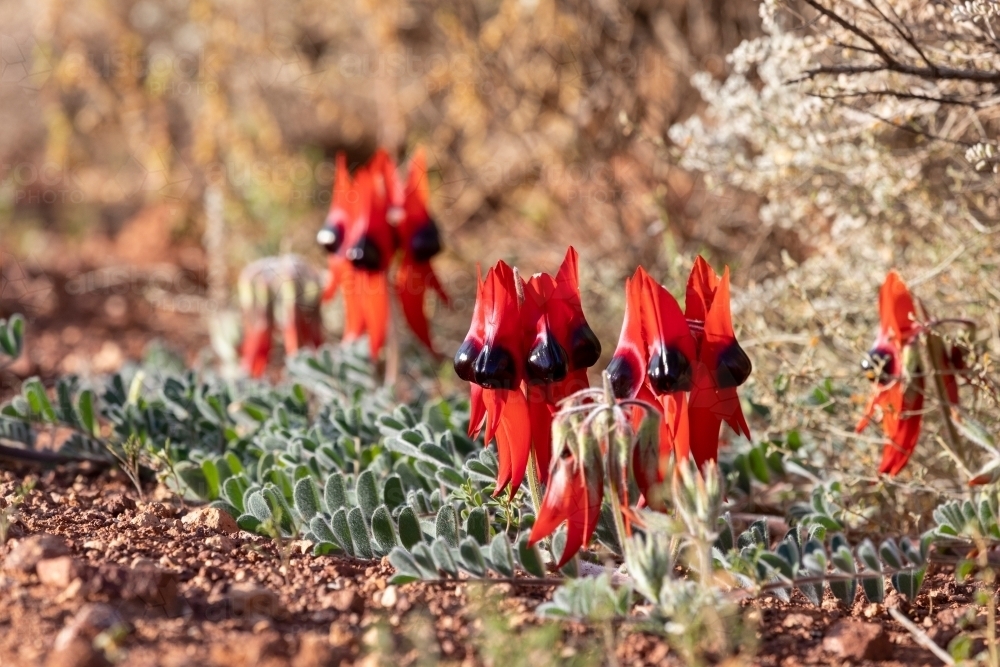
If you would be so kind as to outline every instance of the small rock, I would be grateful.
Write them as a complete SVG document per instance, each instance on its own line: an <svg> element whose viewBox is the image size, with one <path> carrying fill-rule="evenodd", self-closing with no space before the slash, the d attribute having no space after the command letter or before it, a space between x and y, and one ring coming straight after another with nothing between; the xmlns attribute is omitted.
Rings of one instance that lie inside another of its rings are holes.
<svg viewBox="0 0 1000 667"><path fill-rule="evenodd" d="M53 535L43 533L30 536L19 542L8 555L3 566L5 570L31 573L41 560L62 556L68 554L68 548L62 539Z"/></svg>
<svg viewBox="0 0 1000 667"><path fill-rule="evenodd" d="M277 595L272 590L249 583L231 584L227 597L231 609L234 615L241 616L259 615L271 618L280 618L284 613Z"/></svg>
<svg viewBox="0 0 1000 667"><path fill-rule="evenodd" d="M328 638L316 633L306 633L301 637L298 651L292 661L292 667L325 667L334 663L334 653Z"/></svg>
<svg viewBox="0 0 1000 667"><path fill-rule="evenodd" d="M873 618L877 616L881 616L885 611L885 609L882 604L878 603L871 603L864 609L863 613L866 618Z"/></svg>
<svg viewBox="0 0 1000 667"><path fill-rule="evenodd" d="M65 589L80 576L82 568L76 560L69 556L62 556L54 558L44 559L36 564L36 572L40 581L44 585Z"/></svg>
<svg viewBox="0 0 1000 667"><path fill-rule="evenodd" d="M114 494L107 497L103 503L104 508L113 516L118 516L126 511L136 509L136 504L134 500L122 494Z"/></svg>
<svg viewBox="0 0 1000 667"><path fill-rule="evenodd" d="M161 610L168 615L175 615L179 610L178 587L178 578L175 573L160 569L147 559L141 559L143 562L128 571L120 593L121 599L127 602L140 602L148 608Z"/></svg>
<svg viewBox="0 0 1000 667"><path fill-rule="evenodd" d="M192 528L201 527L214 532L219 532L229 534L234 534L241 531L234 518L224 511L217 508L204 507L193 511L184 516L181 520L182 524Z"/></svg>
<svg viewBox="0 0 1000 667"><path fill-rule="evenodd" d="M803 628L810 628L813 624L813 618L807 615L798 613L790 613L782 622L782 626L785 628L794 628L798 627Z"/></svg>
<svg viewBox="0 0 1000 667"><path fill-rule="evenodd" d="M354 590L348 589L343 589L334 593L332 597L332 605L335 610L342 612L348 612L363 613L365 606L364 598L358 595Z"/></svg>
<svg viewBox="0 0 1000 667"><path fill-rule="evenodd" d="M892 657L893 647L888 635L880 624L848 620L841 620L829 629L823 641L823 646L826 651L836 654L842 658L856 661L869 660L887 660Z"/></svg>
<svg viewBox="0 0 1000 667"><path fill-rule="evenodd" d="M83 545L84 549L93 550L103 552L106 550L106 545L104 541L97 539L85 541Z"/></svg>
<svg viewBox="0 0 1000 667"><path fill-rule="evenodd" d="M80 577L72 581L53 601L57 604L61 604L78 596L83 587L83 581Z"/></svg>
<svg viewBox="0 0 1000 667"><path fill-rule="evenodd" d="M161 520L159 516L152 512L141 512L129 521L130 525L141 528L156 528L160 526Z"/></svg>
<svg viewBox="0 0 1000 667"><path fill-rule="evenodd" d="M395 586L391 585L384 590L380 600L380 603L383 608L389 609L394 608L397 602L398 598L397 590Z"/></svg>
<svg viewBox="0 0 1000 667"><path fill-rule="evenodd" d="M204 544L218 552L225 554L233 551L237 548L233 540L223 535L212 535L205 539Z"/></svg>
<svg viewBox="0 0 1000 667"><path fill-rule="evenodd" d="M109 605L101 603L89 603L82 606L75 615L60 632L57 636L53 647L59 649L65 647L70 640L79 637L90 641L100 633L117 626L124 626L125 622L116 610Z"/></svg>
<svg viewBox="0 0 1000 667"><path fill-rule="evenodd" d="M94 667L106 665L107 662L102 654L94 648L93 641L99 634L117 626L126 627L125 622L114 608L105 604L85 604L58 634L54 643L53 650L49 655L46 662L46 667Z"/></svg>
<svg viewBox="0 0 1000 667"><path fill-rule="evenodd" d="M291 549L305 555L310 553L313 547L313 543L308 540L295 540L290 543Z"/></svg>
<svg viewBox="0 0 1000 667"><path fill-rule="evenodd" d="M344 648L349 646L354 640L354 635L346 626L336 623L332 623L329 631L328 640L331 645L338 648Z"/></svg>

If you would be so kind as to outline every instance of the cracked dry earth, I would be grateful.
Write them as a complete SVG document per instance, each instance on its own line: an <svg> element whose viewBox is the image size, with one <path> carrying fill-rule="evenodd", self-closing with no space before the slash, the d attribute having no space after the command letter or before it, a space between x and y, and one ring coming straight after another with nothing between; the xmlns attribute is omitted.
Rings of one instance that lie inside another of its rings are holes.
<svg viewBox="0 0 1000 667"><path fill-rule="evenodd" d="M36 484L19 507L6 544L0 547L0 666L196 665L292 665L296 667L327 665L500 664L497 641L509 650L539 623L533 609L552 594L550 588L525 583L484 585L468 583L389 585L389 564L332 557L313 557L304 543L279 543L240 531L230 517L214 510L181 506L175 498L164 496L144 503L118 472L94 470L85 464L49 471L12 467L0 471L0 508L10 502L17 487L28 477ZM863 603L861 596L849 614L828 597L821 608L812 607L797 593L788 604L771 598L745 603L757 618L758 665L876 664L899 665L940 664L881 608ZM975 622L971 588L954 585L953 577L935 574L908 613L938 643L946 646L966 614ZM644 632L619 630L615 652L620 665L681 664L660 638ZM601 663L600 631L575 623L560 626L561 647L547 652L558 664L574 656L586 665ZM505 662L538 666L554 663L534 658L530 646ZM886 605L904 604L890 595Z"/></svg>

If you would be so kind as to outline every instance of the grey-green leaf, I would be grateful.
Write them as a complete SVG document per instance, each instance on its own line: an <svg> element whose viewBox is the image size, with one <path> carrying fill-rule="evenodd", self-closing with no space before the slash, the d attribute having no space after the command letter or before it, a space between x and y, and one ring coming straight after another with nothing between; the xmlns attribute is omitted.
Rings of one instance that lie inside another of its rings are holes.
<svg viewBox="0 0 1000 667"><path fill-rule="evenodd" d="M358 477L355 490L357 503L366 521L370 521L375 510L380 503L377 490L375 478L373 471L369 469L361 473Z"/></svg>
<svg viewBox="0 0 1000 667"><path fill-rule="evenodd" d="M509 577L514 576L514 566L513 555L510 543L505 533L498 533L493 539L490 545L490 559L495 569L502 574Z"/></svg>
<svg viewBox="0 0 1000 667"><path fill-rule="evenodd" d="M400 543L407 549L412 549L414 545L422 542L423 536L419 521L411 506L406 506L401 511L398 517L398 524Z"/></svg>
<svg viewBox="0 0 1000 667"><path fill-rule="evenodd" d="M295 484L294 493L293 491L295 508L304 520L308 522L321 511L321 506L318 489L315 483L311 477L303 477Z"/></svg>
<svg viewBox="0 0 1000 667"><path fill-rule="evenodd" d="M444 504L440 509L436 517L435 526L435 537L443 540L450 546L455 547L459 547L459 536L458 519L457 514L453 506L449 504Z"/></svg>
<svg viewBox="0 0 1000 667"><path fill-rule="evenodd" d="M466 520L466 533L480 544L485 545L489 543L490 534L488 515L485 507L480 506L471 509Z"/></svg>
<svg viewBox="0 0 1000 667"><path fill-rule="evenodd" d="M327 512L333 514L338 510L347 506L347 502L346 487L343 475L339 472L333 472L327 479L324 491L324 496Z"/></svg>
<svg viewBox="0 0 1000 667"><path fill-rule="evenodd" d="M399 539L395 527L388 509L385 505L381 505L374 512L371 522L371 528L374 545L382 555L388 555L399 543Z"/></svg>
<svg viewBox="0 0 1000 667"><path fill-rule="evenodd" d="M354 507L348 514L347 518L355 554L359 558L366 559L370 559L374 558L374 553L372 549L367 526L367 522L360 508Z"/></svg>

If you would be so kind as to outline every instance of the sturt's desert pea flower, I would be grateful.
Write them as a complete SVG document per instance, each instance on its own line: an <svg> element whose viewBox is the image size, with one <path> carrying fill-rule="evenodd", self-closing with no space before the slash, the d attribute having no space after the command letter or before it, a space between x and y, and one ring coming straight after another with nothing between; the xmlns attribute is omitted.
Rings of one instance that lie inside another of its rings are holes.
<svg viewBox="0 0 1000 667"><path fill-rule="evenodd" d="M428 289L434 290L445 305L451 304L449 298L431 264L431 259L441 252L442 246L439 230L434 220L429 213L429 192L426 163L423 151L418 150L411 159L406 186L404 191L397 230L402 252L402 257L395 276L395 286L405 319L416 337L433 353L437 354L430 337L430 330L425 308L425 295Z"/></svg>
<svg viewBox="0 0 1000 667"><path fill-rule="evenodd" d="M560 524L566 522L566 541L557 567L563 567L591 538L596 528L604 495L605 468L604 463L604 454L595 439L584 436L579 438L575 430L567 430L564 438L557 438L558 451L553 452L553 460L544 497L529 536L529 544L533 545L553 533Z"/></svg>
<svg viewBox="0 0 1000 667"><path fill-rule="evenodd" d="M512 268L501 261L488 271L485 280L477 277L477 297L469 332L455 356L454 367L459 377L471 383L471 404L470 435L477 435L485 419L487 445L496 436L499 466L495 495L499 495L509 484L511 497L516 492L524 478L530 453L531 437L528 408L522 385L524 378L524 354L516 278Z"/></svg>
<svg viewBox="0 0 1000 667"><path fill-rule="evenodd" d="M626 280L626 311L619 343L608 369L615 397L619 399L638 399L655 406L661 414L659 460L636 460L634 464L637 468L636 480L647 502L651 485L663 481L669 456L674 451L678 457L686 457L689 450L687 392L691 390L694 367L697 360L695 340L676 299L640 266L631 278ZM643 418L643 410L633 408L636 424Z"/></svg>
<svg viewBox="0 0 1000 667"><path fill-rule="evenodd" d="M521 318L526 358L526 390L531 422L532 445L540 481L547 483L552 454L551 432L553 415L559 402L573 393L589 387L587 370L600 359L601 345L585 317L580 290L577 251L570 246L555 276L544 273L533 274L524 285Z"/></svg>
<svg viewBox="0 0 1000 667"><path fill-rule="evenodd" d="M685 305L685 314L696 342L698 354L689 401L690 442L691 454L699 467L708 460L717 460L721 422L725 422L738 434L750 439L750 430L743 413L736 389L747 380L752 370L751 361L736 339L730 311L730 285L729 268L725 268L720 278L700 255L695 261L687 285Z"/></svg>
<svg viewBox="0 0 1000 667"><path fill-rule="evenodd" d="M275 325L281 328L286 354L293 354L302 346L316 347L323 343L319 309L321 288L319 275L301 258L294 255L258 259L244 268L239 277L238 292L243 318L244 337L241 347L241 364L252 377L260 377L265 371L270 353Z"/></svg>
<svg viewBox="0 0 1000 667"><path fill-rule="evenodd" d="M358 169L352 178L342 153L338 154L331 208L316 238L328 253L329 277L323 296L324 301L332 299L339 289L343 291L345 302L344 340L349 341L367 333L372 359L377 358L386 340L390 317L389 294L389 271L398 248L403 251L393 282L405 319L417 338L435 354L424 309L425 295L428 288L435 290L447 305L448 297L430 264L430 259L441 250L441 240L436 225L428 213L429 193L425 158L419 150L412 160L405 190L399 184L395 162L384 149L379 149L368 163Z"/></svg>
<svg viewBox="0 0 1000 667"><path fill-rule="evenodd" d="M683 313L674 297L641 267L626 283L626 311L619 342L608 370L615 397L621 399L639 399L657 407L661 415L659 463L655 470L649 470L652 460L635 461L637 482L646 499L653 482L662 482L671 452L679 462L691 456L699 466L717 458L721 425L724 420L737 434L750 435L735 389L748 379L752 367L749 359L736 340L730 313L728 267L720 278L702 258L698 256L689 277ZM637 420L642 417L641 411L634 410Z"/></svg>
<svg viewBox="0 0 1000 667"><path fill-rule="evenodd" d="M936 336L929 325L918 321L916 301L897 272L890 271L879 291L879 329L874 345L862 361L862 368L873 383L873 393L857 426L857 433L864 431L877 413L881 413L881 426L886 440L879 469L880 474L896 475L904 468L914 451L920 435L924 410L927 372L924 367L919 342L923 336ZM937 346L928 345L928 354L934 354L943 389L943 397L949 406L957 406L959 399L957 375L964 370L963 352L959 346L947 347L939 338ZM971 483L979 483L978 476Z"/></svg>
<svg viewBox="0 0 1000 667"><path fill-rule="evenodd" d="M720 277L699 257L688 282L685 312L670 293L641 267L626 282L626 311L619 342L605 376L604 390L584 390L568 398L553 418L553 459L545 495L528 541L530 545L551 534L562 522L567 525L567 541L558 565L563 565L593 536L607 481L614 514L621 519L619 531L627 533L632 514L628 508L628 480L633 478L643 495L641 502L659 510L665 507L657 491L664 480L672 453L678 465L691 458L699 468L717 457L721 424L727 421L737 432L750 437L735 389L746 381L752 365L737 342L731 320L728 269ZM542 329L536 329L535 349L547 342ZM563 356L558 349L536 356L558 360ZM542 366L559 368L558 362Z"/></svg>
<svg viewBox="0 0 1000 667"><path fill-rule="evenodd" d="M588 387L587 371L600 357L600 344L585 317L580 296L577 252L570 247L556 275L541 273L531 276L525 283L516 271L501 261L489 271L485 281L479 280L472 327L455 357L455 368L459 377L472 383L470 432L477 434L485 418L487 444L496 433L501 467L497 482L497 494L508 484L513 494L524 478L530 455L534 454L538 479L544 483L548 480L552 455L552 417L558 402L577 391Z"/></svg>

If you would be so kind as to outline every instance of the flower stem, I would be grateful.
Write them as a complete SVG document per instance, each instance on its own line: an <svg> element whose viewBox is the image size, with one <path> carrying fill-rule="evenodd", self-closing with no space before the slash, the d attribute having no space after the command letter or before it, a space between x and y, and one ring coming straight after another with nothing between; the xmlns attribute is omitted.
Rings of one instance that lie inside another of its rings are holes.
<svg viewBox="0 0 1000 667"><path fill-rule="evenodd" d="M612 514L619 542L622 552L622 557L628 562L627 554L628 548L628 535L623 516L622 508L620 499L615 491L608 485L608 494L612 510Z"/></svg>
<svg viewBox="0 0 1000 667"><path fill-rule="evenodd" d="M528 474L528 480L529 490L531 497L532 504L536 518L540 510L542 496L540 488L540 481L537 462L534 450L529 451Z"/></svg>

